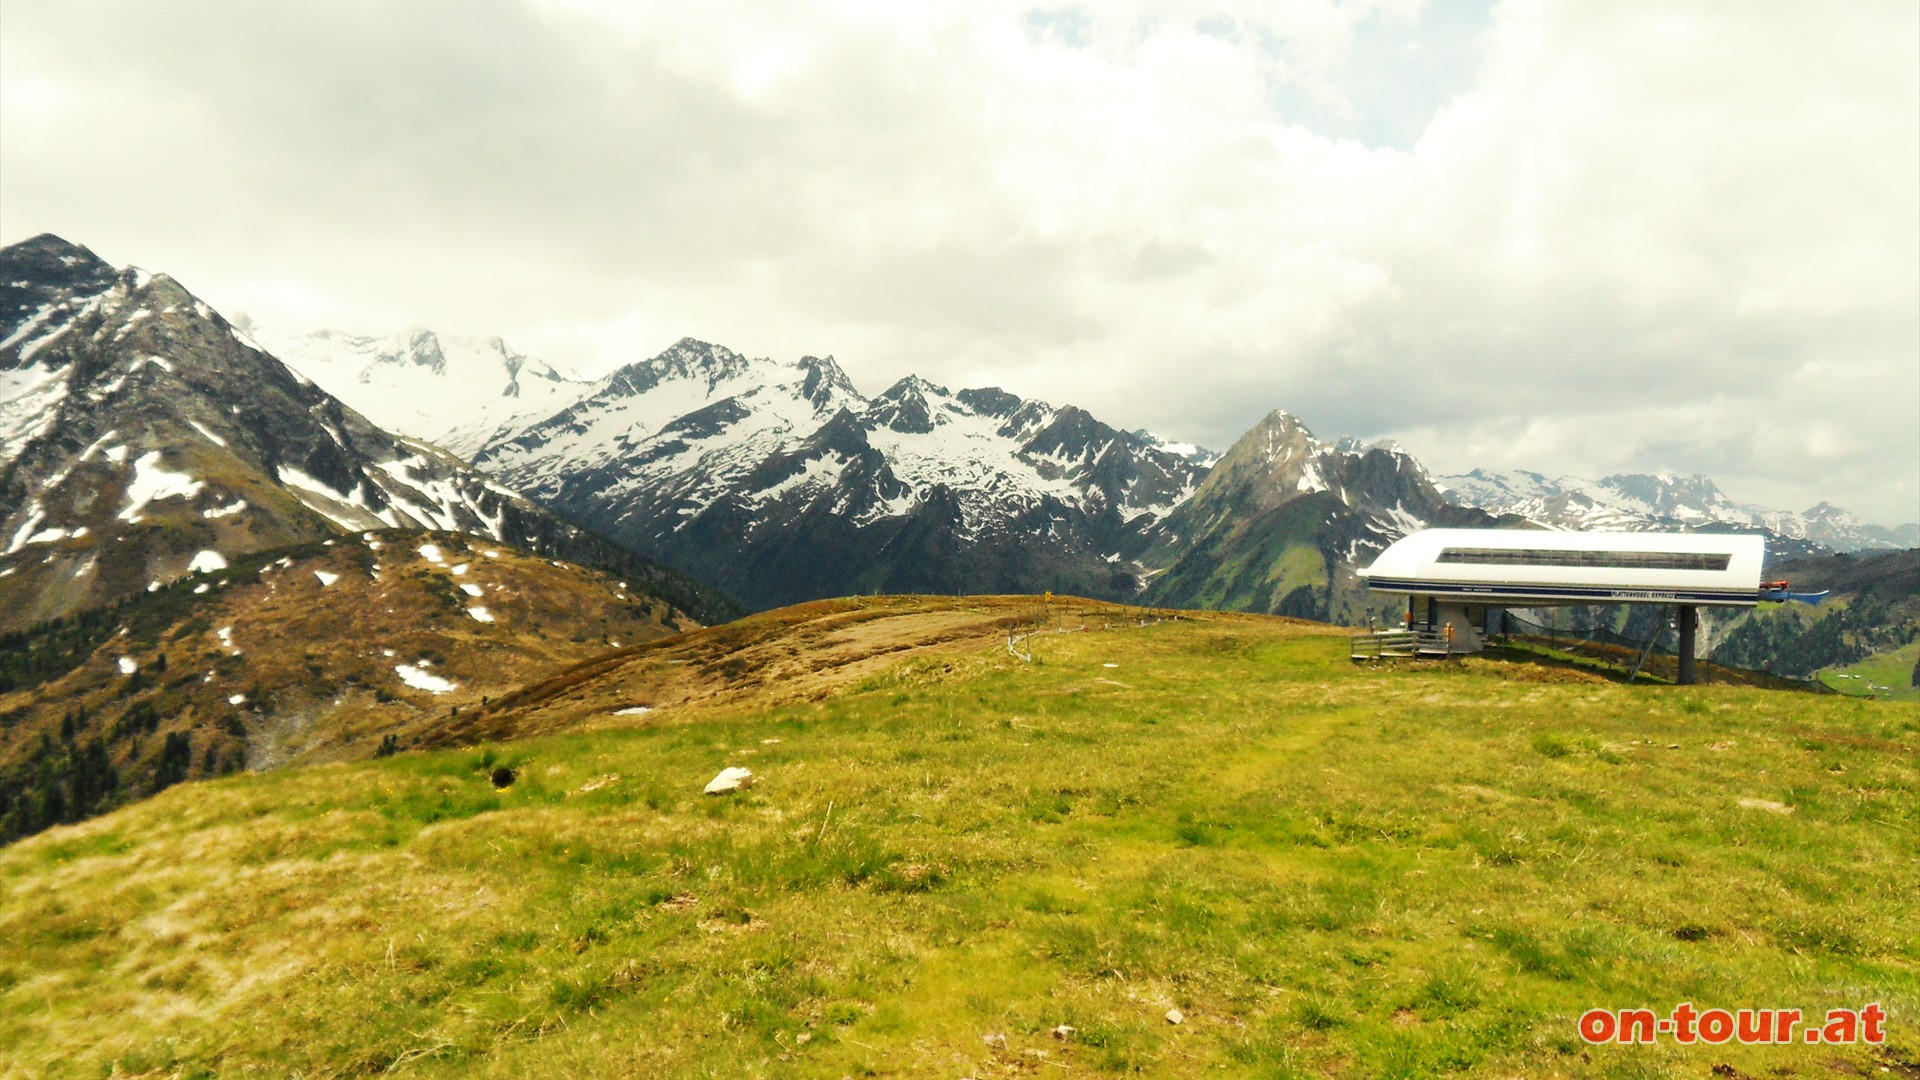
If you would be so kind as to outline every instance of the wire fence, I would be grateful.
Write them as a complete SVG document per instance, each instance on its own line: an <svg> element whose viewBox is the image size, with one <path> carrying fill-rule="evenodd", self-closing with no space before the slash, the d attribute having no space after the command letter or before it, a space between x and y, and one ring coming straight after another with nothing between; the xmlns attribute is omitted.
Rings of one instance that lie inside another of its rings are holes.
<svg viewBox="0 0 1920 1080"><path fill-rule="evenodd" d="M1034 663L1032 641L1038 635L1110 630L1117 627L1148 626L1168 621L1184 621L1186 617L1177 611L1135 607L1074 597L1055 597L1050 593L1006 624L1006 648L1011 655L1027 663Z"/></svg>
<svg viewBox="0 0 1920 1080"><path fill-rule="evenodd" d="M1648 634L1635 637L1621 633L1603 625L1559 627L1552 618L1545 623L1535 622L1518 615L1510 610L1505 614L1506 633L1546 638L1554 642L1586 642L1641 650L1647 646ZM1677 633L1666 627L1660 627L1652 634L1653 642L1652 651L1661 655L1672 656L1677 654Z"/></svg>
<svg viewBox="0 0 1920 1080"><path fill-rule="evenodd" d="M1559 619L1550 616L1545 623L1531 620L1508 610L1504 615L1506 635L1531 639L1634 674L1646 673L1669 679L1677 672L1678 634L1671 624L1669 609L1661 608L1629 620L1629 633L1586 619L1569 619L1566 626L1558 625ZM1845 694L1817 677L1801 678L1717 664L1708 655L1700 660L1702 681L1724 682L1792 688L1819 694ZM1637 637L1632 631L1636 622L1642 627Z"/></svg>

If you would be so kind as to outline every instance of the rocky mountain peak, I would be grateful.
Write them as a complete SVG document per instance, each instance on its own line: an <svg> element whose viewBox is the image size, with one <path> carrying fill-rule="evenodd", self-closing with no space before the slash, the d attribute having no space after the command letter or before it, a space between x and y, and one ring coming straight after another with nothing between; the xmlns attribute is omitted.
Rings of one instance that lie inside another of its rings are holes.
<svg viewBox="0 0 1920 1080"><path fill-rule="evenodd" d="M1859 526L1859 520L1856 515L1842 508L1836 507L1826 501L1822 501L1804 512L1802 516L1812 522L1816 521L1829 526Z"/></svg>
<svg viewBox="0 0 1920 1080"><path fill-rule="evenodd" d="M1601 485L1665 514L1673 514L1684 509L1704 512L1710 506L1726 500L1710 478L1698 474L1682 477L1671 474L1616 474L1601 478Z"/></svg>
<svg viewBox="0 0 1920 1080"><path fill-rule="evenodd" d="M123 283L121 273L87 249L52 234L44 234L0 250L0 370L26 363L47 335L64 323L64 316Z"/></svg>
<svg viewBox="0 0 1920 1080"><path fill-rule="evenodd" d="M842 400L857 399L859 395L853 384L831 355L822 358L809 355L801 358L797 365L805 373L801 386L801 395L818 409L827 408Z"/></svg>
<svg viewBox="0 0 1920 1080"><path fill-rule="evenodd" d="M5 248L0 254L5 266L8 280L29 277L48 284L76 284L82 281L107 279L117 276L118 270L83 245L75 244L53 233L44 233Z"/></svg>
<svg viewBox="0 0 1920 1080"><path fill-rule="evenodd" d="M1315 466L1316 455L1327 448L1298 419L1283 411L1274 411L1246 433L1223 455L1212 471L1208 487L1216 476L1223 482L1231 476L1234 483L1244 483L1259 477L1258 486L1275 490L1305 491L1323 489L1325 485Z"/></svg>
<svg viewBox="0 0 1920 1080"><path fill-rule="evenodd" d="M616 395L631 396L644 394L665 383L680 380L701 381L710 390L726 379L745 372L749 361L728 349L690 337L685 337L651 359L627 365L606 378L606 387Z"/></svg>
<svg viewBox="0 0 1920 1080"><path fill-rule="evenodd" d="M417 367L425 368L437 375L445 375L447 368L446 354L440 338L432 330L424 328L412 328L405 332L402 348L395 353L380 357L381 360L411 364Z"/></svg>
<svg viewBox="0 0 1920 1080"><path fill-rule="evenodd" d="M1023 399L998 387L961 389L956 396L961 403L978 415L1004 420L1012 416L1024 403Z"/></svg>
<svg viewBox="0 0 1920 1080"><path fill-rule="evenodd" d="M910 375L900 380L874 399L867 416L874 424L907 434L928 434L947 419L936 406L936 400L952 397L947 390L917 376Z"/></svg>

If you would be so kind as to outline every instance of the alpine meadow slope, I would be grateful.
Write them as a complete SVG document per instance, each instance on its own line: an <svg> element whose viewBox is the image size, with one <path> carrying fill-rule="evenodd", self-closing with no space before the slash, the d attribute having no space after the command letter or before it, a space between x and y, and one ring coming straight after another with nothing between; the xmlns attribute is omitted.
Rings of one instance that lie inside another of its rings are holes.
<svg viewBox="0 0 1920 1080"><path fill-rule="evenodd" d="M104 608L0 636L0 843L144 798L175 783L245 771L372 757L414 745L450 718L597 654L692 629L699 622L631 582L460 533L385 530L247 556Z"/></svg>
<svg viewBox="0 0 1920 1080"><path fill-rule="evenodd" d="M1177 618L1082 601L1057 602L1027 664L1004 647L1008 625L1033 622L1033 598L855 598L775 611L592 661L483 713L517 741L180 784L145 802L0 848L0 1046L31 1074L780 1077L1011 1075L1608 1077L1907 1075L1920 1069L1920 985L1910 839L1920 827L1919 719L1903 705L1736 687L1631 687L1548 664L1488 659L1381 669L1351 664L1345 634L1288 619L1209 613ZM1668 1007L1798 1008L1813 1017L1878 1001L1889 1016L1885 1046L1585 1045L1575 1020L1594 1005ZM748 767L759 782L724 798L700 790L723 767Z"/></svg>

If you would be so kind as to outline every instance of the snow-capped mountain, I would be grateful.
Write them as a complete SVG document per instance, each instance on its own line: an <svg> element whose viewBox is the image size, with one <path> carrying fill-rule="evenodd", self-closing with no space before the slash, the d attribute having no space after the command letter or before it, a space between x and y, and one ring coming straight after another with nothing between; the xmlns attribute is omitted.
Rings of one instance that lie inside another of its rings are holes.
<svg viewBox="0 0 1920 1080"><path fill-rule="evenodd" d="M1168 440L1146 429L1134 429L1131 434L1153 447L1178 455L1192 464L1202 469L1209 469L1222 458L1222 453L1191 443Z"/></svg>
<svg viewBox="0 0 1920 1080"><path fill-rule="evenodd" d="M1824 502L1804 512L1780 511L1731 501L1705 475L1621 474L1594 480L1568 476L1554 478L1523 470L1503 472L1477 469L1462 475L1439 477L1438 482L1453 501L1498 513L1518 514L1548 527L1570 529L1656 530L1677 528L1763 530L1775 538L1770 548L1777 556L1920 547L1920 526L1908 525L1895 530L1863 523L1851 514Z"/></svg>
<svg viewBox="0 0 1920 1080"><path fill-rule="evenodd" d="M552 415L591 389L592 382L511 349L501 338L443 335L418 327L381 338L324 330L302 335L279 335L241 317L235 323L279 359L386 430L430 441L463 457L471 456L501 428L513 428Z"/></svg>
<svg viewBox="0 0 1920 1080"><path fill-rule="evenodd" d="M556 415L488 443L474 464L565 515L718 584L752 605L768 605L872 589L892 591L981 592L1075 588L1100 595L1131 595L1138 581L1129 557L1146 547L1148 529L1190 493L1206 469L1147 437L1114 429L1075 407L1057 407L994 388L951 390L912 376L866 399L830 357L783 362L744 357L723 347L686 339L652 359L622 368Z"/></svg>
<svg viewBox="0 0 1920 1080"><path fill-rule="evenodd" d="M288 368L170 277L116 269L83 247L44 235L0 250L0 627L13 627L106 603L198 570L221 570L232 556L363 530L416 527L470 533L580 561L638 561L563 522L430 445L389 434Z"/></svg>
<svg viewBox="0 0 1920 1080"><path fill-rule="evenodd" d="M1253 428L1219 459L1196 492L1155 528L1157 545L1148 558L1167 567L1149 586L1146 598L1156 604L1263 611L1313 618L1361 619L1374 606L1353 574L1397 538L1427 526L1481 526L1521 523L1450 505L1418 461L1393 442L1320 441L1295 417L1277 410Z"/></svg>

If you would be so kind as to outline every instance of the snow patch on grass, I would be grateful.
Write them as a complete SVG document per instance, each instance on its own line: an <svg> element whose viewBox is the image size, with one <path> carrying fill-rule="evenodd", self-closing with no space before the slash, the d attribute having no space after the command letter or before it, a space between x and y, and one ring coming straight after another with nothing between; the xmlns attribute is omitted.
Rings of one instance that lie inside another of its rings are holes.
<svg viewBox="0 0 1920 1080"><path fill-rule="evenodd" d="M134 462L135 475L127 486L126 493L129 503L118 515L119 519L131 523L141 522L140 511L154 501L172 498L193 498L204 488L205 483L187 474L170 472L160 466L161 451L155 450L143 455Z"/></svg>
<svg viewBox="0 0 1920 1080"><path fill-rule="evenodd" d="M435 694L443 694L456 690L458 684L425 671L426 661L420 666L402 664L395 667L396 675L408 686Z"/></svg>

